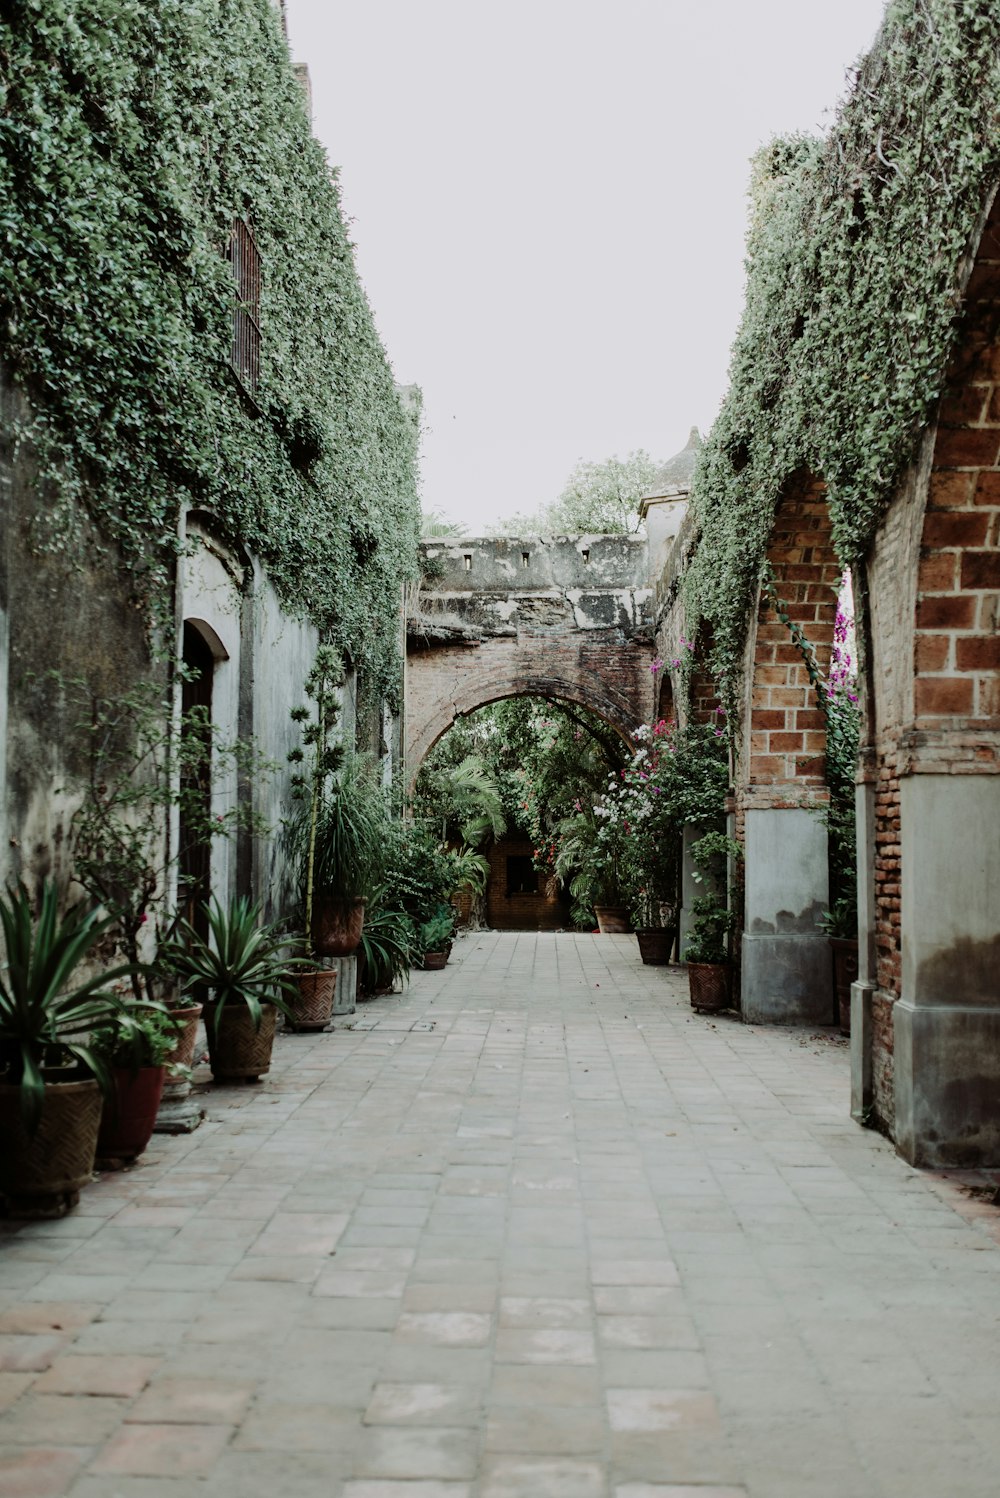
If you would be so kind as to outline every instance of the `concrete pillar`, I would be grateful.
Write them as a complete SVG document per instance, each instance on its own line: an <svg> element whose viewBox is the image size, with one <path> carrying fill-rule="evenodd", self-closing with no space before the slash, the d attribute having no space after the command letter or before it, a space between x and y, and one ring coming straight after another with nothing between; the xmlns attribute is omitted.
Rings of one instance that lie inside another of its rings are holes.
<svg viewBox="0 0 1000 1498"><path fill-rule="evenodd" d="M352 1014L356 1012L357 972L358 959L356 954L332 959L330 966L338 971L338 976L335 991L333 1014L339 1016Z"/></svg>
<svg viewBox="0 0 1000 1498"><path fill-rule="evenodd" d="M872 1062L873 1039L872 996L877 985L875 945L876 925L875 881L875 784L866 782L856 786L857 871L859 964L857 980L851 985L851 1113L856 1122L864 1123L868 1120L873 1099Z"/></svg>
<svg viewBox="0 0 1000 1498"><path fill-rule="evenodd" d="M936 1166L1000 1166L1000 775L916 774L901 782L902 994L894 1009L895 1140L900 1153L913 1164Z"/></svg>
<svg viewBox="0 0 1000 1498"><path fill-rule="evenodd" d="M747 809L745 821L745 928L742 946L742 1012L746 1022L830 1024L833 1017L832 964L828 940L818 924L829 905L827 830L820 814L802 807Z"/></svg>

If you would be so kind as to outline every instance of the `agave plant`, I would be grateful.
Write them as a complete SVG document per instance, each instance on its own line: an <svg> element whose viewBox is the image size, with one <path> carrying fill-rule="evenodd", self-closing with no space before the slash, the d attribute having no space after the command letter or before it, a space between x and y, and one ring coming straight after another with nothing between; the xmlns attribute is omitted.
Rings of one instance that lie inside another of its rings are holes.
<svg viewBox="0 0 1000 1498"><path fill-rule="evenodd" d="M243 1003L248 1007L256 1030L260 1029L264 1003L270 1003L286 1014L288 1007L282 995L295 993L294 970L312 965L299 954L301 943L288 937L276 924L261 923L261 906L239 896L225 909L215 900L205 907L209 933L206 941L188 921L180 921L178 937L167 945L167 955L181 979L183 991L211 989L215 996L210 1022L217 1026L225 1006Z"/></svg>
<svg viewBox="0 0 1000 1498"><path fill-rule="evenodd" d="M91 1048L88 1037L98 1027L115 1021L125 1010L125 1001L108 986L133 972L129 963L76 982L76 974L115 919L96 908L87 910L77 903L60 916L56 885L48 880L43 887L37 920L33 916L31 897L23 884L0 901L0 913L7 959L0 973L0 1074L7 1083L20 1086L22 1117L28 1135L34 1135L41 1118L45 1086L43 1067L47 1059L69 1054L93 1074L107 1095L113 1085L104 1059Z"/></svg>

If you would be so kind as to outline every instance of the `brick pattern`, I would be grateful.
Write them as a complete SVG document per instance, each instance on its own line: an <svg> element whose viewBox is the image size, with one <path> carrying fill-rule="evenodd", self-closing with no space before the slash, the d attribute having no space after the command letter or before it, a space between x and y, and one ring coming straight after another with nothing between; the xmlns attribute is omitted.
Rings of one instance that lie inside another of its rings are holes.
<svg viewBox="0 0 1000 1498"><path fill-rule="evenodd" d="M879 989L893 999L899 996L901 979L901 939L900 784L898 755L890 751L880 754L876 790L875 874L876 932L876 979Z"/></svg>
<svg viewBox="0 0 1000 1498"><path fill-rule="evenodd" d="M409 653L407 660L406 701L406 761L408 777L414 778L424 757L456 718L490 702L517 695L534 695L573 702L588 708L627 737L638 724L651 720L655 704L655 678L650 670L653 656L652 640L628 639L616 628L583 630L570 625L520 632L515 636L486 640L478 646L446 646Z"/></svg>
<svg viewBox="0 0 1000 1498"><path fill-rule="evenodd" d="M763 787L795 787L797 805L805 791L817 803L825 797L825 721L802 654L767 599L762 597L758 615L745 778L754 789L754 804L780 804L783 795L777 790L778 802L761 791ZM809 481L781 502L767 555L774 573L777 595L791 621L799 626L814 649L821 671L828 671L837 603L837 587L841 571L833 549L824 486L816 481Z"/></svg>
<svg viewBox="0 0 1000 1498"><path fill-rule="evenodd" d="M569 902L560 896L557 880L538 874L538 893L507 893L507 859L512 856L531 857L534 850L529 840L503 839L493 844L489 851L490 873L487 892L488 923L492 929L512 931L551 931L567 927L569 923Z"/></svg>
<svg viewBox="0 0 1000 1498"><path fill-rule="evenodd" d="M921 542L916 611L914 713L917 730L969 727L1000 728L1000 339L1000 206L994 205L967 290L961 342L940 408Z"/></svg>

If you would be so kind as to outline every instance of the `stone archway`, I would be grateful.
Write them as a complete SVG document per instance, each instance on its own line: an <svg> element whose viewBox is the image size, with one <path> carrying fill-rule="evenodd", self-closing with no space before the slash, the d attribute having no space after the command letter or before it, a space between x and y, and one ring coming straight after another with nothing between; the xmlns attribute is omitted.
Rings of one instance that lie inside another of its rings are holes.
<svg viewBox="0 0 1000 1498"><path fill-rule="evenodd" d="M575 703L589 709L627 739L638 725L651 720L656 706L656 674L653 670L652 591L648 585L646 539L624 536L478 539L423 543L426 576L409 618L405 700L406 779L411 785L427 752L457 719L482 706L511 696L528 695Z"/></svg>
<svg viewBox="0 0 1000 1498"><path fill-rule="evenodd" d="M917 1164L995 1164L1000 1158L1000 924L996 892L1000 882L1000 198L992 199L967 282L959 337L948 369L937 423L876 540L869 569L876 633L876 713L874 841L877 967L860 1049L877 1118L907 1158ZM888 604L874 593L880 580L893 584Z"/></svg>

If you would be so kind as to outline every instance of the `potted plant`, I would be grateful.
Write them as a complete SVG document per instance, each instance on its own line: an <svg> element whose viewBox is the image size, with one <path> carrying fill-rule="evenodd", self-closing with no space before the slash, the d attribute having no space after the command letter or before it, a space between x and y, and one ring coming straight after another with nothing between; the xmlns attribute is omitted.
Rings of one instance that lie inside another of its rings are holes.
<svg viewBox="0 0 1000 1498"><path fill-rule="evenodd" d="M731 969L730 939L735 923L735 914L726 885L725 859L741 857L740 845L724 834L716 831L704 835L691 849L695 881L707 885L706 892L695 899L692 906L693 917L685 945L684 958L687 963L691 1006L698 1012L715 1012L728 1006L730 1001Z"/></svg>
<svg viewBox="0 0 1000 1498"><path fill-rule="evenodd" d="M409 976L415 953L415 934L412 921L401 911L379 905L380 891L373 901L375 910L367 912L361 938L358 978L359 990L374 994L387 993Z"/></svg>
<svg viewBox="0 0 1000 1498"><path fill-rule="evenodd" d="M441 904L428 920L420 924L417 931L417 945L421 954L420 967L425 970L440 970L445 967L448 957L448 952L455 929L455 914L450 904Z"/></svg>
<svg viewBox="0 0 1000 1498"><path fill-rule="evenodd" d="M114 1090L105 1096L97 1145L97 1158L105 1167L117 1168L134 1160L146 1149L154 1129L170 1056L176 1047L176 1026L170 1013L134 1010L131 1006L92 1033L90 1045L92 1053L100 1058L112 1077Z"/></svg>
<svg viewBox="0 0 1000 1498"><path fill-rule="evenodd" d="M269 1070L277 1012L287 1012L287 998L294 985L294 973L309 963L289 948L289 938L274 924L262 924L260 907L239 896L225 910L214 900L205 911L210 938L204 939L189 921L181 921L177 938L169 944L170 955L186 990L209 991L212 996L205 1011L211 1068L216 1080L257 1080Z"/></svg>
<svg viewBox="0 0 1000 1498"><path fill-rule="evenodd" d="M101 1113L101 1091L111 1086L107 1068L88 1043L90 1033L122 1012L122 999L109 985L130 975L128 964L87 977L80 976L114 919L77 904L59 916L57 887L49 880L43 887L36 920L28 891L21 885L0 903L7 962L0 973L0 1192L16 1215L61 1216L77 1203L80 1188L92 1175Z"/></svg>
<svg viewBox="0 0 1000 1498"><path fill-rule="evenodd" d="M302 744L289 752L289 761L298 767L291 782L298 809L286 825L286 843L298 865L306 941L318 962L301 970L289 998L289 1024L296 1029L314 1030L326 1028L332 1013L338 972L321 959L349 955L358 948L364 923L365 893L376 874L384 813L381 795L367 761L348 756L338 733L340 709L338 691L344 676L339 658L332 646L320 646L304 687L313 704L292 709L292 720L302 725Z"/></svg>
<svg viewBox="0 0 1000 1498"><path fill-rule="evenodd" d="M851 988L859 973L859 947L857 933L857 910L856 895L846 894L840 897L823 916L821 925L828 938L832 956L834 977L834 988L838 1009L839 1030L842 1035L851 1035Z"/></svg>

